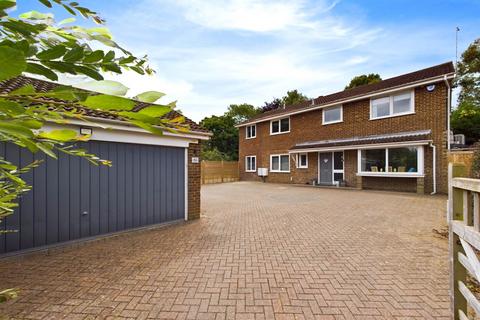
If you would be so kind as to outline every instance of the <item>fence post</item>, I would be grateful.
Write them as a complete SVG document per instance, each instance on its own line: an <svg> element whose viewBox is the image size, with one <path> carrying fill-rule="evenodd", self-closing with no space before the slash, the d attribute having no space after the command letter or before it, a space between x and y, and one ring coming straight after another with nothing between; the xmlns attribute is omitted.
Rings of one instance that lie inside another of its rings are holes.
<svg viewBox="0 0 480 320"><path fill-rule="evenodd" d="M459 280L466 284L466 271L459 261L459 253L464 253L459 237L452 229L452 220L462 220L465 218L463 212L464 194L464 190L453 188L452 182L455 177L466 177L466 167L461 164L448 163L448 189L449 193L448 198L449 245L450 283L451 314L451 318L456 320L460 319L459 310L460 310L467 314L467 301L459 289Z"/></svg>
<svg viewBox="0 0 480 320"><path fill-rule="evenodd" d="M452 179L456 177L466 177L466 167L462 164L449 163L448 168L448 205L447 220L449 221L453 219L458 220L462 220L463 214L463 191L452 187ZM455 202L453 199L455 195Z"/></svg>
<svg viewBox="0 0 480 320"><path fill-rule="evenodd" d="M221 181L223 184L224 180L224 172L225 174L224 169L224 162L225 161L221 160Z"/></svg>

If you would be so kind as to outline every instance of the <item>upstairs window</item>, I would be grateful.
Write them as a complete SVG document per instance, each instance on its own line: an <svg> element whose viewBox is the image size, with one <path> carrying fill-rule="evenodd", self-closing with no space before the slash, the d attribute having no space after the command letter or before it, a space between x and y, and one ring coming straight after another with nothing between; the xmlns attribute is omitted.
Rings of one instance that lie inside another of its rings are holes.
<svg viewBox="0 0 480 320"><path fill-rule="evenodd" d="M251 126L246 126L246 139L256 138L256 125L249 125Z"/></svg>
<svg viewBox="0 0 480 320"><path fill-rule="evenodd" d="M379 98L371 100L370 113L370 119L376 119L397 116L401 115L410 114L414 112L414 91L412 91L386 97Z"/></svg>
<svg viewBox="0 0 480 320"><path fill-rule="evenodd" d="M246 159L245 164L246 162L245 171L248 172L255 172L256 170L256 156L246 156Z"/></svg>
<svg viewBox="0 0 480 320"><path fill-rule="evenodd" d="M323 125L329 124L338 123L343 121L343 108L340 104L340 106L336 106L323 109L323 113L322 122Z"/></svg>
<svg viewBox="0 0 480 320"><path fill-rule="evenodd" d="M286 133L290 131L290 118L285 118L277 120L273 120L270 122L270 126L271 130L270 132L272 135L277 134Z"/></svg>

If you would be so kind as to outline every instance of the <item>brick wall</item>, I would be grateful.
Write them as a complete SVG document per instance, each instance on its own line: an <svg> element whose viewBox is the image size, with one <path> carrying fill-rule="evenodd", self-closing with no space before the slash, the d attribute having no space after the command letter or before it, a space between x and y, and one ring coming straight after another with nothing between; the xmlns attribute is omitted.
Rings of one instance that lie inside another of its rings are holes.
<svg viewBox="0 0 480 320"><path fill-rule="evenodd" d="M196 219L200 218L201 204L200 190L201 188L201 163L192 163L192 157L200 157L201 145L200 143L190 143L188 150L188 220Z"/></svg>
<svg viewBox="0 0 480 320"><path fill-rule="evenodd" d="M415 92L415 114L375 120L369 120L370 108L370 100L366 99L349 103L343 104L343 122L334 124L322 125L322 110L316 110L290 116L290 133L270 135L270 121L257 123L257 137L253 139L245 139L245 127L240 127L239 143L240 180L259 180L255 173L245 173L245 155L257 155L257 167L270 167L270 154L288 153L289 148L300 142L343 138L429 129L433 131L431 137L437 150L437 191L441 193L447 193L447 168L448 164L446 152L446 122L447 88L443 82L437 82L434 92L428 92L424 86L416 87ZM291 174L285 173L269 173L268 182L294 183L304 183L316 177L316 154L309 156L309 169L295 169L295 162L290 157ZM345 179L350 186L356 186L356 151L348 151L345 156ZM433 188L432 167L432 149L425 145L425 192L431 192ZM395 185L389 184L389 178L383 178L384 184L396 189ZM410 179L415 182L415 178Z"/></svg>

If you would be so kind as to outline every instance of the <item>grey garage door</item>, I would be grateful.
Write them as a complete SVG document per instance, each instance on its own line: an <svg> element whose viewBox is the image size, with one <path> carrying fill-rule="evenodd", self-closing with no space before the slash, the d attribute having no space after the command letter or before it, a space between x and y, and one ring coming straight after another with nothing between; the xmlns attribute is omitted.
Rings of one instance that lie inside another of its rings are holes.
<svg viewBox="0 0 480 320"><path fill-rule="evenodd" d="M46 162L23 177L33 186L33 190L23 195L18 209L15 214L6 218L0 225L0 229L17 230L17 232L0 235L0 254L110 233L148 225L184 219L185 207L185 149L183 148L91 141L80 146L103 158L113 161L113 167L94 166L84 159L61 154L58 160L49 158L42 154L33 155L29 152L14 145L0 145L0 155L21 166L27 165L35 159L42 159Z"/></svg>

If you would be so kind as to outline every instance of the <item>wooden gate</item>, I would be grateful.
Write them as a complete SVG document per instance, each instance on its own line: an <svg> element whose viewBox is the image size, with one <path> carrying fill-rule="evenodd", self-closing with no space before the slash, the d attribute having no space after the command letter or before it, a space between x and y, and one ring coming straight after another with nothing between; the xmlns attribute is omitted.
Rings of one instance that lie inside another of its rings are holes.
<svg viewBox="0 0 480 320"><path fill-rule="evenodd" d="M480 179L462 178L454 178L450 177L449 208L449 246L451 274L450 286L452 318L463 320L469 319L467 309L473 311L476 315L480 315L480 302L471 290L472 286L477 286L469 283L466 276L476 280L476 282L480 281L480 264L478 256L480 249L480 205L479 201L480 185ZM451 164L448 172L453 172Z"/></svg>

